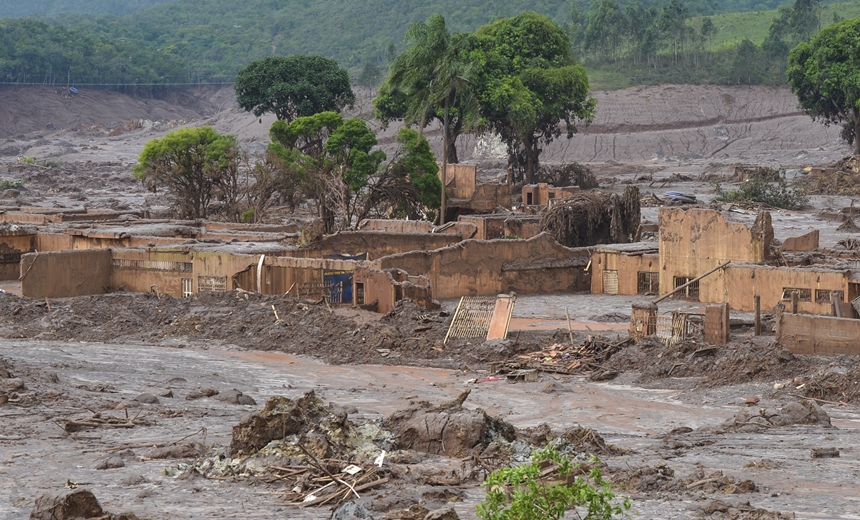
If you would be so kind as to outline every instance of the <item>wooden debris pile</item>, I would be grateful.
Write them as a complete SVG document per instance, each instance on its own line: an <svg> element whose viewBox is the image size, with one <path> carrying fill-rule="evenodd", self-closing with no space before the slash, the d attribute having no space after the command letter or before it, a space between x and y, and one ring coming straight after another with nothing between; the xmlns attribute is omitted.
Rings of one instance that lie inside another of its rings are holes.
<svg viewBox="0 0 860 520"><path fill-rule="evenodd" d="M99 412L94 412L91 417L80 419L68 419L64 420L63 429L71 434L85 429L104 428L133 428L139 425L148 425L152 423L140 416L140 411L133 417L129 417L126 409L125 417L119 417L108 415L104 415Z"/></svg>
<svg viewBox="0 0 860 520"><path fill-rule="evenodd" d="M593 373L604 369L603 365L610 357L633 341L630 337L616 342L600 336L589 336L585 343L578 346L570 346L562 344L554 344L543 350L526 354L520 354L499 364L495 367L495 372L499 374L506 374L529 369L562 374Z"/></svg>
<svg viewBox="0 0 860 520"><path fill-rule="evenodd" d="M319 461L314 459L311 465L283 467L275 466L270 467L271 477L267 480L271 483L278 482L284 483L289 490L285 494L286 499L296 505L304 507L337 504L352 497L357 499L361 497L360 493L388 482L389 478L386 471L376 466L364 467L341 460L331 459Z"/></svg>

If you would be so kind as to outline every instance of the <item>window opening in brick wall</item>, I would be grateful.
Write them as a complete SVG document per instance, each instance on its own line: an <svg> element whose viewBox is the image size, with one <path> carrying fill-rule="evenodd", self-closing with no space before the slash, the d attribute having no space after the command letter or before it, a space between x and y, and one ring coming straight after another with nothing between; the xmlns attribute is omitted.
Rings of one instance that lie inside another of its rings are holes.
<svg viewBox="0 0 860 520"><path fill-rule="evenodd" d="M691 300L699 300L699 281L696 281L675 294L679 297ZM691 277L674 277L674 288L680 287L694 279Z"/></svg>
<svg viewBox="0 0 860 520"><path fill-rule="evenodd" d="M836 291L816 289L815 293L816 303L831 303L831 292L836 292L837 301L844 302L844 291Z"/></svg>
<svg viewBox="0 0 860 520"><path fill-rule="evenodd" d="M659 273L655 272L638 272L638 294L655 295L659 293Z"/></svg>
<svg viewBox="0 0 860 520"><path fill-rule="evenodd" d="M190 278L181 278L182 296L185 297L189 297L193 295L193 280Z"/></svg>
<svg viewBox="0 0 860 520"><path fill-rule="evenodd" d="M810 289L796 288L792 288L783 288L782 300L787 301L791 301L792 296L790 295L794 292L798 292L798 301L803 302L811 302L812 293ZM829 295L828 300L829 302Z"/></svg>

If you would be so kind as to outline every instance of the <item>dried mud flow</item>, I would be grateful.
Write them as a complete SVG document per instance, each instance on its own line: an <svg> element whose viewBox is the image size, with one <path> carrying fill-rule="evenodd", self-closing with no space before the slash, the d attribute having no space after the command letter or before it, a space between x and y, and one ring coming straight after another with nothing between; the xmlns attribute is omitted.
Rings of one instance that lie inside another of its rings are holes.
<svg viewBox="0 0 860 520"><path fill-rule="evenodd" d="M184 298L120 292L96 296L38 301L0 293L0 520L60 517L66 511L126 519L249 518L420 518L451 506L461 518L472 519L483 492L479 484L488 469L526 460L534 447L554 442L583 465L595 453L617 492L631 497L636 519L710 519L857 518L860 394L858 358L794 356L768 336L754 338L742 314L730 345L713 348L693 340L670 346L654 341L623 343L632 297L573 294L519 296L509 340L443 342L455 302L443 302L443 310L429 311L404 301L388 316L296 299L240 292ZM773 87L662 86L596 93L598 118L574 137L546 147L545 163L587 163L601 189L618 194L635 184L645 201L671 190L688 192L707 205L714 198L716 182L730 186L736 163L785 171L790 180L804 175L803 167L834 164L849 152L835 129L822 127L800 113L788 89ZM0 180L24 182L0 193L0 207L103 208L127 213L128 222L165 211L170 201L144 191L130 173L144 143L174 128L205 124L236 135L247 152L264 150L272 118L255 118L237 109L231 90L200 90L153 101L85 90L69 98L51 89L0 89ZM843 218L851 206L850 179L835 178L832 185L815 184L810 210L772 212L777 240L819 229L826 248L857 234ZM537 380L508 380L490 372L497 362L538 360L596 342L619 347L569 373L538 372ZM345 461L361 467L372 485L343 500L303 508L296 505L332 473L342 479ZM460 158L480 162L479 172L487 181L503 173L501 150L492 140L462 136ZM752 226L757 209L726 205L735 219ZM362 92L353 113L370 115L370 93ZM641 207L643 221L657 222L657 203ZM389 150L397 128L382 129L380 143ZM689 303L665 301L660 309L691 308ZM573 346L565 322L566 308L573 317ZM441 145L438 128L427 131L436 150ZM386 450L381 468L372 462ZM17 159L33 156L35 166Z"/></svg>

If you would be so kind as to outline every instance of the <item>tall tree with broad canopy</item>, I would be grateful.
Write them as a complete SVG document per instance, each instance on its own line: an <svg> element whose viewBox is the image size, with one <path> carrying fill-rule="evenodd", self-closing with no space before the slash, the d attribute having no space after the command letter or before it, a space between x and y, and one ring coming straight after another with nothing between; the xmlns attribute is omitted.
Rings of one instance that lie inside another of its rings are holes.
<svg viewBox="0 0 860 520"><path fill-rule="evenodd" d="M435 75L443 71L438 68L449 51L455 55L447 57L449 63L462 52L467 34L449 34L444 17L437 15L424 22L418 22L412 25L406 37L410 47L392 61L388 77L373 102L376 110L376 118L386 125L395 120L402 120L407 124L423 123L418 132L423 135L424 127L435 121L444 126L444 106L427 105L427 95ZM448 163L459 163L455 141L463 131L467 117L477 118L475 107L468 96L455 96L454 104L449 108L448 139ZM466 67L461 65L459 70L463 71Z"/></svg>
<svg viewBox="0 0 860 520"><path fill-rule="evenodd" d="M822 121L826 125L841 123L843 127L842 136L848 144L853 144L853 154L860 154L860 19L849 19L825 28L808 42L801 43L790 52L787 75L789 84L799 100L801 106L813 119Z"/></svg>
<svg viewBox="0 0 860 520"><path fill-rule="evenodd" d="M327 111L338 112L355 102L355 96L351 88L347 71L340 67L335 60L317 56L294 55L287 57L269 57L262 60L253 62L238 72L234 86L239 106L258 117L271 111L278 119L289 122L299 117L304 117Z"/></svg>
<svg viewBox="0 0 860 520"><path fill-rule="evenodd" d="M498 134L507 146L510 166L524 175L526 182L533 183L538 170L541 146L550 143L564 132L570 139L577 131L575 120L590 122L594 114L596 101L588 97L589 83L586 71L572 56L570 39L564 30L544 16L531 12L526 12L516 17L501 19L479 28L474 38L470 59L479 65L475 83L475 90L480 100L481 114L487 128Z"/></svg>
<svg viewBox="0 0 860 520"><path fill-rule="evenodd" d="M464 34L450 35L443 16L434 14L427 22L417 22L412 24L406 34L407 49L392 62L390 75L375 102L378 118L386 122L391 119L403 119L407 124L418 123L420 135L430 119L438 119L442 125L443 131L442 184L444 189L448 162L457 162L456 139L470 119L474 121L476 114L476 99L471 90L472 65L466 58L468 36ZM440 224L445 223L446 195L444 190L441 194Z"/></svg>
<svg viewBox="0 0 860 520"><path fill-rule="evenodd" d="M139 163L133 170L136 177L144 182L147 188L154 192L161 186L176 197L177 210L180 218L205 218L212 198L223 201L231 211L231 220L237 218L239 149L234 135L220 135L209 126L197 128L183 128L169 132L164 137L150 141L145 146L139 157Z"/></svg>

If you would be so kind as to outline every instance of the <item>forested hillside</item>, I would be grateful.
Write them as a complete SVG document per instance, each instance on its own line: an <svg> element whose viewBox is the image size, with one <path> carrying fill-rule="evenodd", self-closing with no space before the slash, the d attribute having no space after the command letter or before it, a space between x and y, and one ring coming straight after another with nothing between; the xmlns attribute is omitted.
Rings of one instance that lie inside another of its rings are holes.
<svg viewBox="0 0 860 520"><path fill-rule="evenodd" d="M36 15L41 16L53 16L63 13L81 13L98 15L109 14L121 15L127 14L159 4L176 0L30 0L26 1L20 0L7 0L0 3L0 18L9 17L20 17Z"/></svg>
<svg viewBox="0 0 860 520"><path fill-rule="evenodd" d="M856 2L824 5L811 0L795 0L799 7L783 6L782 10L711 15L728 9L770 8L780 0L574 0L435 0L424 2L405 2L394 0L246 0L240 3L233 0L114 0L35 0L31 6L96 6L124 10L160 3L132 14L96 16L70 13L35 21L9 18L0 21L0 83L163 84L194 82L232 82L237 71L248 63L270 55L317 54L335 59L363 84L379 83L389 62L402 50L402 38L409 24L442 13L452 31L472 31L493 20L530 10L545 14L567 29L574 43L574 54L586 65L595 87L614 88L633 84L667 82L712 83L783 83L787 49L835 19L856 16L860 10Z"/></svg>

